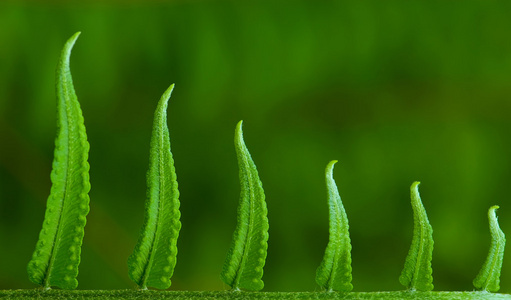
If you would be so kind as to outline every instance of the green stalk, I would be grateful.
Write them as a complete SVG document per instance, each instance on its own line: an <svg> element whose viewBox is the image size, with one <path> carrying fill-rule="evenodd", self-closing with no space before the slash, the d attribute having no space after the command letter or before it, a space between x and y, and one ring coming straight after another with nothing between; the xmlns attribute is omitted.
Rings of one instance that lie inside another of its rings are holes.
<svg viewBox="0 0 511 300"><path fill-rule="evenodd" d="M192 299L238 299L236 300L265 299L293 300L302 299L328 299L361 300L371 299L386 300L481 300L511 299L511 295L482 292L416 292L404 291L382 292L351 292L347 293L327 292L245 292L241 291L237 292L229 291L162 291L148 290L144 291L140 290L80 290L69 291L61 290L52 290L46 291L38 289L36 290L14 290L0 291L0 298L4 297L14 299L25 298L68 299L85 299L90 298L107 300L112 299L177 299L181 300Z"/></svg>

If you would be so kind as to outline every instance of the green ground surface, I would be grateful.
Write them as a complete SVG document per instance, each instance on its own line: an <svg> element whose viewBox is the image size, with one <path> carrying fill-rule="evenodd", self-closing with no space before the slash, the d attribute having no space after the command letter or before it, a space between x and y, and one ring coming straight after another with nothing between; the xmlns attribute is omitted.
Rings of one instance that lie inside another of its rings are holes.
<svg viewBox="0 0 511 300"><path fill-rule="evenodd" d="M0 298L9 299L49 298L54 299L84 299L88 298L111 299L354 299L433 299L437 300L444 299L511 299L511 295L503 294L480 292L408 292L404 291L392 292L358 292L352 293L320 292L243 292L221 291L203 291L199 292L179 291L150 291L122 290L81 290L74 291L52 290L47 291L39 290L10 290L0 291Z"/></svg>

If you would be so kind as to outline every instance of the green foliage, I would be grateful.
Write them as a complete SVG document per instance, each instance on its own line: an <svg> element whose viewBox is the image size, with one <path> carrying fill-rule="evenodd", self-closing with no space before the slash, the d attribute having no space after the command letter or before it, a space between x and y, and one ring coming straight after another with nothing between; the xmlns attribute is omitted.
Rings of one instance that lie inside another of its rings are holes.
<svg viewBox="0 0 511 300"><path fill-rule="evenodd" d="M80 33L78 32L67 41L62 51L56 74L57 108L57 122L58 130L55 145L53 167L51 175L52 186L46 209L44 221L35 250L27 268L28 274L31 281L47 288L54 286L66 289L74 289L78 286L77 276L86 217L89 211L89 198L88 193L90 189L88 155L89 148L82 113L74 89L69 64L71 51Z"/></svg>
<svg viewBox="0 0 511 300"><path fill-rule="evenodd" d="M355 289L402 289L397 277L374 275L401 271L411 240L412 212L399 195L407 192L413 173L431 188L431 199L420 186L435 233L434 286L454 290L470 287L487 255L490 238L475 239L478 229L488 230L486 212L493 203L502 206L497 215L507 236L506 185L510 180L511 119L510 84L511 80L510 1L438 1L292 1L214 1L110 0L62 1L0 0L0 258L0 288L32 288L24 267L30 258L41 227L48 193L55 131L53 70L64 42L77 30L83 31L72 53L71 69L90 144L91 212L87 218L78 279L80 289L104 288L117 289L134 285L127 275L126 260L133 250L142 227L149 142L155 105L172 79L179 86L169 104L169 128L179 184L183 228L178 242L179 252L171 289L185 290L218 288L223 284L218 277L235 224L235 217L225 217L224 210L236 210L239 182L227 179L235 161L231 151L231 127L241 119L247 120L248 141L268 199L271 243L264 271L265 290L304 291L318 289L314 277L327 243L327 214L323 192L323 170L330 156L339 159L335 179L346 177L338 186L349 215ZM375 238L402 242L398 228L408 229L409 237L400 252L391 245L382 245L376 255L386 258L375 270L371 259L355 259L372 256ZM505 278L511 278L511 268L505 258L500 292L511 293L511 284L504 284ZM387 268L386 261L399 261L399 265ZM454 272L471 278L451 276ZM198 251L207 247L207 254Z"/></svg>
<svg viewBox="0 0 511 300"><path fill-rule="evenodd" d="M72 290L78 286L77 276L86 217L89 211L89 165L87 161L89 148L82 113L74 90L69 64L72 49L80 33L76 33L65 43L57 69L57 121L58 127L51 180L53 184L47 203L44 223L32 258L27 267L30 280L45 287L45 290L28 291L0 292L0 297L31 297L70 298L88 297L117 298L140 298L157 296L183 299L210 298L244 299L249 298L307 299L311 298L322 299L338 298L349 299L510 299L511 295L491 294L485 292L498 292L506 237L499 226L495 212L498 206L492 206L488 212L490 228L492 239L489 254L482 268L473 283L481 292L429 292L433 289L431 264L433 247L432 229L418 191L419 182L414 182L410 188L414 220L414 229L412 243L399 281L410 290L401 292L346 293L352 290L351 244L348 221L333 175L334 160L328 164L325 171L330 217L329 240L323 260L317 270L316 282L328 291L339 291L344 293L260 293L256 294L216 292L180 292L155 294L147 291L48 291L53 286ZM147 174L147 193L144 224L135 250L128 260L129 276L143 290L149 287L166 289L170 287L177 256L177 241L181 227L179 193L167 122L167 107L174 85L170 85L161 98L155 113L151 140L149 170ZM221 274L222 280L236 291L242 290L260 291L264 286L262 279L266 256L269 226L264 191L255 165L243 139L241 120L235 130L235 146L239 168L241 190L237 224L230 249Z"/></svg>
<svg viewBox="0 0 511 300"><path fill-rule="evenodd" d="M496 211L500 206L491 206L488 212L489 224L491 235L491 241L489 253L483 266L473 282L474 286L478 289L485 291L497 292L500 288L499 286L501 269L503 261L504 251L506 239L504 234L500 228L496 215Z"/></svg>
<svg viewBox="0 0 511 300"><path fill-rule="evenodd" d="M418 189L420 182L415 182L410 186L411 200L414 216L414 229L412 243L408 255L406 259L404 268L399 279L401 284L412 290L425 291L431 291L433 287L432 267L431 266L433 246L432 228L427 217L426 212L421 200Z"/></svg>
<svg viewBox="0 0 511 300"><path fill-rule="evenodd" d="M235 133L235 146L239 168L239 175L241 188L240 201L238 209L238 216L237 225L233 235L232 245L229 251L221 273L221 277L223 281L234 289L244 289L254 291L261 290L264 286L262 279L267 250L268 231L269 227L267 216L267 209L264 191L256 167L246 146L243 139L242 124L241 120L237 125Z"/></svg>
<svg viewBox="0 0 511 300"><path fill-rule="evenodd" d="M180 204L178 187L173 158L170 147L170 140L167 122L167 107L174 85L171 85L160 99L155 114L150 149L150 157L149 170L147 174L147 197L145 207L145 219L142 231L134 251L128 261L130 278L143 289L150 287L161 289L166 289L170 287L171 283L170 279L173 273L176 262L177 250L177 240L181 226L179 208Z"/></svg>
<svg viewBox="0 0 511 300"><path fill-rule="evenodd" d="M336 160L333 160L327 166L325 172L327 191L328 195L329 215L330 224L329 227L329 242L327 246L323 260L317 270L316 277L316 281L319 285L328 290L347 292L351 291L354 287L351 283L352 279L351 254L351 243L349 235L349 230L348 219L343 205L335 182L333 178L333 170Z"/></svg>

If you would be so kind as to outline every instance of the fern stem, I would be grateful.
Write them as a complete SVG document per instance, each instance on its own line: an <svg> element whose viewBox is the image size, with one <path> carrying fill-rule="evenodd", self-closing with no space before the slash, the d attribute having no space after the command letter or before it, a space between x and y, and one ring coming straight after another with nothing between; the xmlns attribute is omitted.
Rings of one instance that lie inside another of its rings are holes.
<svg viewBox="0 0 511 300"><path fill-rule="evenodd" d="M511 299L511 295L494 293L480 292L417 292L403 291L381 292L351 292L347 293L327 292L245 292L241 291L237 292L227 291L161 291L149 290L145 291L135 290L50 290L34 289L32 290L8 290L0 291L0 298L4 297L14 299L23 298L88 299L86 298L105 299L177 299L181 300L190 299L235 299L239 300L250 299L274 299L278 300L317 299L332 299L355 300L377 299L383 300L477 300Z"/></svg>

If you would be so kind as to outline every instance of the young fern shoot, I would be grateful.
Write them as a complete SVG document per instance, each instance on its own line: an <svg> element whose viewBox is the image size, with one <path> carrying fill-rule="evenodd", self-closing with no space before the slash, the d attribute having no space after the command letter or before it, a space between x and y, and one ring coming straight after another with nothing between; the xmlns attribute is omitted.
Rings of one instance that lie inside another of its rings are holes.
<svg viewBox="0 0 511 300"><path fill-rule="evenodd" d="M323 260L317 270L316 275L316 280L317 284L329 291L335 291L348 292L353 289L352 280L351 253L351 243L349 235L349 230L348 219L335 182L333 178L333 169L336 162L338 161L334 160L327 165L325 172L327 191L328 195L329 215L329 242L325 251Z"/></svg>
<svg viewBox="0 0 511 300"><path fill-rule="evenodd" d="M500 275L503 261L504 251L506 240L504 234L500 228L496 215L496 211L500 206L492 206L488 212L489 224L491 235L491 240L490 249L486 260L477 277L474 279L473 284L477 289L485 291L496 292L500 289Z"/></svg>
<svg viewBox="0 0 511 300"><path fill-rule="evenodd" d="M411 196L411 200L414 216L414 229L412 243L399 280L402 285L412 290L425 291L431 291L433 287L432 267L431 266L433 247L433 231L428 219L426 212L421 200L418 189L420 182L415 181L410 188Z"/></svg>
<svg viewBox="0 0 511 300"><path fill-rule="evenodd" d="M88 155L89 147L81 109L75 93L70 70L69 62L72 49L80 33L78 32L67 41L61 53L56 74L57 110L57 132L51 176L52 187L48 198L44 221L34 253L27 267L28 275L31 281L48 289L53 286L65 289L75 289L78 284L77 278L86 217L89 211L89 198L88 193L90 189Z"/></svg>
<svg viewBox="0 0 511 300"><path fill-rule="evenodd" d="M130 278L142 289L149 287L160 289L166 289L170 287L177 256L177 240L181 226L179 206L180 207L178 186L173 157L171 152L169 132L167 124L167 107L174 85L171 85L162 96L156 109L150 146L150 155L149 170L147 174L147 196L145 204L145 219L141 233L134 251L128 260L129 274Z"/></svg>
<svg viewBox="0 0 511 300"><path fill-rule="evenodd" d="M235 133L235 146L239 168L239 174L241 189L240 202L238 209L238 214L237 225L233 235L232 245L229 251L221 273L221 279L235 290L243 289L247 290L256 291L261 290L264 286L262 279L264 266L267 253L267 245L269 225L267 215L267 209L264 191L256 167L246 146L243 139L242 126L242 120L237 125Z"/></svg>

